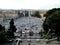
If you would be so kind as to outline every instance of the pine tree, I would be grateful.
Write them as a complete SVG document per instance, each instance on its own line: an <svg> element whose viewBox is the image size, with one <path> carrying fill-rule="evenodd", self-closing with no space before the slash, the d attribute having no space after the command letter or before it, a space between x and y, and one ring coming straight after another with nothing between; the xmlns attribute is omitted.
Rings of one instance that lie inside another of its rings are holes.
<svg viewBox="0 0 60 45"><path fill-rule="evenodd" d="M15 25L14 24L14 20L12 18L10 22L10 28L9 26L8 33L9 37L14 37L14 32L16 32L16 30L17 30Z"/></svg>

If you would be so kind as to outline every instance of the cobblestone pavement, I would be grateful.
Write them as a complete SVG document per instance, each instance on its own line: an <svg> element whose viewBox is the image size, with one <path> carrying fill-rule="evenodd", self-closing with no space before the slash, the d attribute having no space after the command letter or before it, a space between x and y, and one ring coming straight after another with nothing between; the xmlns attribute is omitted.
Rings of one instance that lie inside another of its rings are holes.
<svg viewBox="0 0 60 45"><path fill-rule="evenodd" d="M35 32L39 32L42 28L43 21L39 18L32 17L28 18L30 17L21 17L23 18L19 18L15 20L14 21L15 24L18 32L20 30L22 29L23 32L26 31L25 28L29 28L32 27L31 30ZM4 25L6 29L8 29L10 20L6 20L8 21L3 22L3 26Z"/></svg>

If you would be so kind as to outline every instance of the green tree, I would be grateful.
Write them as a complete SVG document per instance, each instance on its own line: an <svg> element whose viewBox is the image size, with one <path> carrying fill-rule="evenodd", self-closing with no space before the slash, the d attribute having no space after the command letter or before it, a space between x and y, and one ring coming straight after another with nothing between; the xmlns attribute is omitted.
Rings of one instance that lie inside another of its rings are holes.
<svg viewBox="0 0 60 45"><path fill-rule="evenodd" d="M60 37L60 28L59 28L60 27L60 9L59 8L54 10L54 11L53 10L51 15L49 14L49 16L46 17L45 21L44 20L43 27L44 29L47 30L48 33L49 29L51 29L51 32L53 32L53 30L55 30L55 32L54 33L57 35L57 39L59 41L59 37ZM59 10L58 9L59 9Z"/></svg>
<svg viewBox="0 0 60 45"><path fill-rule="evenodd" d="M29 12L27 11L25 11L25 16L28 17L29 16Z"/></svg>
<svg viewBox="0 0 60 45"><path fill-rule="evenodd" d="M4 43L8 41L8 36L6 30L5 32L5 27L0 24L0 44Z"/></svg>
<svg viewBox="0 0 60 45"><path fill-rule="evenodd" d="M4 43L8 41L8 37L7 32L4 31L6 30L2 30L1 32L0 30L0 43Z"/></svg>
<svg viewBox="0 0 60 45"><path fill-rule="evenodd" d="M18 16L20 16L20 11L18 11Z"/></svg>
<svg viewBox="0 0 60 45"><path fill-rule="evenodd" d="M39 11L36 11L34 15L34 17L42 18L41 17L39 13Z"/></svg>
<svg viewBox="0 0 60 45"><path fill-rule="evenodd" d="M46 18L54 13L54 12L59 11L60 11L60 8L54 8L52 9L47 11L47 13L43 15L46 17Z"/></svg>
<svg viewBox="0 0 60 45"><path fill-rule="evenodd" d="M2 25L0 23L0 32L2 29Z"/></svg>
<svg viewBox="0 0 60 45"><path fill-rule="evenodd" d="M10 28L9 26L8 33L9 37L14 37L14 32L16 32L16 30L17 30L15 25L14 24L14 20L12 18L10 22Z"/></svg>

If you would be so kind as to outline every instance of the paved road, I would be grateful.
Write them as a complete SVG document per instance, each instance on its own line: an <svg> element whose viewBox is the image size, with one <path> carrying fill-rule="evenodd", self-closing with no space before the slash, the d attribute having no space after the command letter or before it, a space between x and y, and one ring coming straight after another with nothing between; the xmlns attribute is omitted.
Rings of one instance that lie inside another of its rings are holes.
<svg viewBox="0 0 60 45"><path fill-rule="evenodd" d="M42 39L39 41L36 39L31 39L31 41L28 40L30 39L23 39L22 42L23 43L19 43L19 41L16 41L18 42L16 43L17 42L15 42L8 44L3 44L6 45L17 45L19 44L16 44L18 43L20 44L19 45L23 45L29 45L30 42L30 45L55 45L60 45L60 44L58 44L59 42L55 40L56 41L52 41L48 44L46 44L46 40Z"/></svg>
<svg viewBox="0 0 60 45"><path fill-rule="evenodd" d="M46 44L46 41L48 40L40 39L41 40L37 39L32 39L30 40L32 41L28 41L31 39L23 39L22 41L24 42L20 43L20 45L29 45L30 42L30 45L60 45L59 42L60 44L60 42L56 41L57 40L52 41L48 44Z"/></svg>

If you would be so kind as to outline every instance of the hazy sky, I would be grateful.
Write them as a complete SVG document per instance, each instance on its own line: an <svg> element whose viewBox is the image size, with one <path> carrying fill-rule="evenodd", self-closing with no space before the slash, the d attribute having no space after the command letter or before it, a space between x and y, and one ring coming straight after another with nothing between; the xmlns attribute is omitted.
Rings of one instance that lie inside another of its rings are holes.
<svg viewBox="0 0 60 45"><path fill-rule="evenodd" d="M60 6L60 0L0 0L0 8L3 9L48 9L55 8L59 8Z"/></svg>

